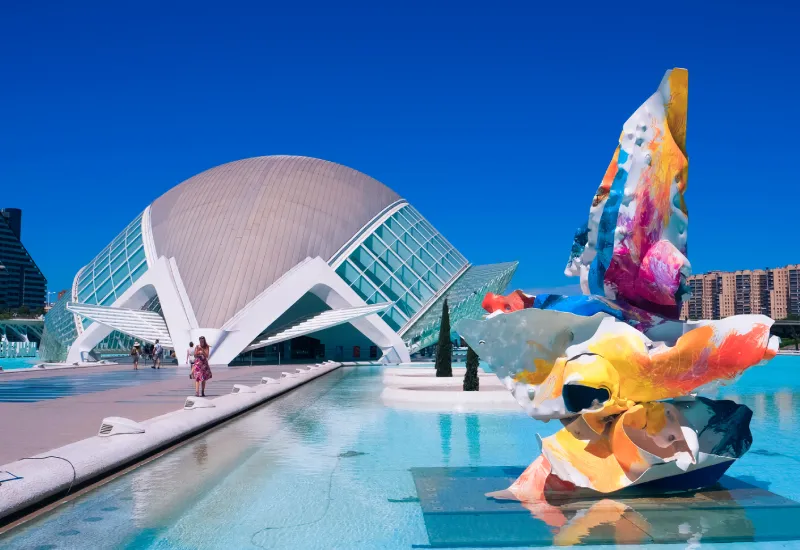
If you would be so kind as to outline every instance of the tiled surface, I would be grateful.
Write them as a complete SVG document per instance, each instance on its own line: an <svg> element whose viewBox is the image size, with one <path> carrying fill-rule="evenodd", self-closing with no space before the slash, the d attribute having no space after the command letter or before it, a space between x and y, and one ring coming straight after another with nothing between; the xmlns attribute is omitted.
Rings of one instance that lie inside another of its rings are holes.
<svg viewBox="0 0 800 550"><path fill-rule="evenodd" d="M505 489L522 473L522 468L477 467L473 468L411 468L431 547L496 547L668 543L690 543L701 538L705 542L747 542L800 539L800 504L732 477L724 477L719 487L686 495L651 498L612 498L575 501L554 505L523 505L515 501L500 501L484 496L489 492Z"/></svg>
<svg viewBox="0 0 800 550"><path fill-rule="evenodd" d="M133 371L131 364L79 369L23 373L4 373L0 381L0 465L56 448L95 435L104 417L117 416L140 421L181 409L186 397L194 394L194 381L189 379L188 366L169 366L156 370L140 365L140 371ZM207 384L206 395L213 398L230 392L234 384L256 385L263 376L279 377L282 371L294 372L298 365L272 365L251 367L212 366L213 378Z"/></svg>
<svg viewBox="0 0 800 550"><path fill-rule="evenodd" d="M179 369L173 368L152 369L148 368L140 368L137 372L129 369L107 372L85 372L65 374L43 378L31 378L12 380L0 380L0 402L7 403L30 403L126 387L134 387L171 379L179 375Z"/></svg>

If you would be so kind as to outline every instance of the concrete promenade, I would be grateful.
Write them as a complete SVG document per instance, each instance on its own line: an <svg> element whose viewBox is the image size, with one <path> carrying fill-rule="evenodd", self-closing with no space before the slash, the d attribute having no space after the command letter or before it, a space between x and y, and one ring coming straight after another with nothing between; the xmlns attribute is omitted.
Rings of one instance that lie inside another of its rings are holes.
<svg viewBox="0 0 800 550"><path fill-rule="evenodd" d="M183 408L186 396L194 395L194 381L189 379L189 367L170 365L157 370L142 366L135 372L130 364L49 371L29 370L3 373L0 377L0 465L41 453L96 435L104 417L117 416L142 421ZM300 365L271 365L247 367L212 366L213 378L207 383L206 396L212 399L231 392L233 384L258 385L263 376L279 377L282 371L294 372ZM35 402L13 402L17 395Z"/></svg>

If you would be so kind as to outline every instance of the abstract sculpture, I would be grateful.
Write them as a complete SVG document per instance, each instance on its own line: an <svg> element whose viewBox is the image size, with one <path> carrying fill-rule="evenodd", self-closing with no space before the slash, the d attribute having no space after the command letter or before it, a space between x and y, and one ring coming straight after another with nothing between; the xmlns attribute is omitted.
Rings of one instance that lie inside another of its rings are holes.
<svg viewBox="0 0 800 550"><path fill-rule="evenodd" d="M730 465L748 450L753 440L748 427L752 413L748 408L730 401L715 401L695 395L710 384L734 379L746 369L774 357L780 340L770 336L771 319L762 315L739 315L716 321L679 322L681 303L689 295L686 280L692 270L686 256L688 217L684 196L687 183L686 127L688 72L682 69L668 70L658 89L625 123L616 152L593 200L588 223L576 233L566 274L579 276L584 296L528 295L518 290L506 297L489 294L482 303L489 314L485 320L461 320L454 328L492 367L526 412L536 420L560 420L565 428L540 441L542 453L509 489L490 496L521 500L536 514L548 515L547 497L557 495L609 494L632 489L662 493L698 489L715 483Z"/></svg>

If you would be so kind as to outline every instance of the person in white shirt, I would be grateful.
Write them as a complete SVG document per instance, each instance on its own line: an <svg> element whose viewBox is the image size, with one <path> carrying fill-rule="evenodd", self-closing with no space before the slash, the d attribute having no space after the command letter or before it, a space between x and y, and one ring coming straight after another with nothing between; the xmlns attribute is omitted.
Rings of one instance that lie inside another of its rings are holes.
<svg viewBox="0 0 800 550"><path fill-rule="evenodd" d="M186 363L190 368L189 378L193 378L192 372L195 360L195 350L194 343L190 341L189 346L186 353Z"/></svg>
<svg viewBox="0 0 800 550"><path fill-rule="evenodd" d="M155 344L153 351L154 364L152 368L160 369L161 364L163 356L163 348L158 339L156 339Z"/></svg>

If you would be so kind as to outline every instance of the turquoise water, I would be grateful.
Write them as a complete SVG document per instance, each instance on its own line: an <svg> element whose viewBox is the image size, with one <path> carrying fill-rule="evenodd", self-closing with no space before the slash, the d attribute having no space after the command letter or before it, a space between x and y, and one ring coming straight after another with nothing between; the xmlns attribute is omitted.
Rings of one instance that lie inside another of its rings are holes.
<svg viewBox="0 0 800 550"><path fill-rule="evenodd" d="M2 367L4 371L31 368L36 364L41 363L41 359L34 357L27 357L23 358L0 358L0 367Z"/></svg>
<svg viewBox="0 0 800 550"><path fill-rule="evenodd" d="M541 424L521 414L444 414L393 410L381 404L381 367L361 367L336 370L166 455L0 537L0 548L53 549L105 548L148 549L285 548L393 549L431 547L435 525L423 508L431 497L417 489L430 481L451 484L436 496L449 507L459 499L480 504L492 474L513 476L539 453L534 434L549 435L561 426L555 423ZM732 397L753 408L753 445L750 451L728 471L730 477L800 502L800 483L797 478L800 455L800 358L777 357L769 366L753 368L732 386L721 391L719 397ZM668 518L651 520L652 526L677 533L698 531L687 540L692 548L797 548L794 542L747 542L748 537L758 540L764 524L764 511L740 508L724 512L723 527L733 533L746 523L744 542L723 545L705 544L702 534L714 526L702 526L716 511L698 511L677 522ZM531 523L531 515L514 503L515 510L473 516L476 522L496 518L474 536L477 547L502 537L490 529L510 531ZM792 530L800 528L800 508L788 508L766 513ZM472 516L462 511L459 516L468 531Z"/></svg>

